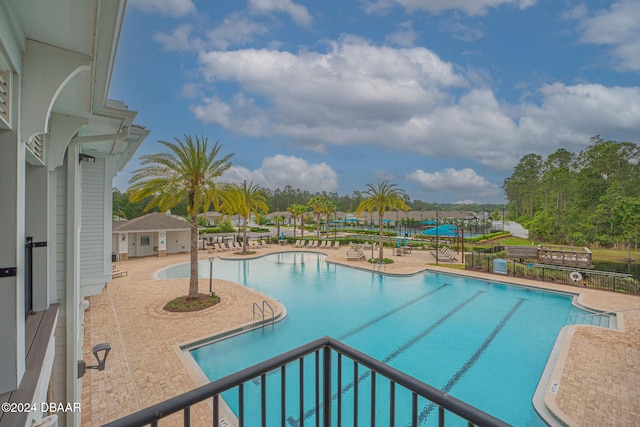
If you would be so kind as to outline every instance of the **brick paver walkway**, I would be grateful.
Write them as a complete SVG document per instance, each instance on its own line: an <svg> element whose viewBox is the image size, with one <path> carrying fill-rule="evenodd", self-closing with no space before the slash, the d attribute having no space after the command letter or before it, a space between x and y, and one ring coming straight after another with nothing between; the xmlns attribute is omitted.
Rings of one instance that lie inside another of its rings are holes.
<svg viewBox="0 0 640 427"><path fill-rule="evenodd" d="M281 306L274 299L233 283L214 279L214 289L223 300L217 307L193 313L168 313L161 308L168 301L187 292L188 279L154 280L153 273L162 267L188 261L188 253L159 258L155 257L134 259L117 263L119 269L128 271L128 275L114 279L101 294L90 298L90 307L85 316L84 360L92 360L90 350L96 343L109 342L112 347L105 371L89 370L83 379L82 408L82 425L97 426L188 391L205 382L181 354L179 346L232 329L252 321L252 303L266 298L278 312ZM558 418L570 425L593 426L640 426L640 309L623 313L624 332L586 326L576 326L562 348L567 357L560 358L553 375L558 384L556 393L547 392L545 399ZM640 307L640 298L607 292L508 278L509 282L558 290L580 292L580 303L602 310L616 310ZM386 273L411 273L425 269L434 260L427 251L415 251L411 254L394 258L396 262L385 267ZM211 410L206 402L191 409L192 425L211 425ZM336 250L324 250L329 256L329 261L357 266L368 269L374 268L364 261L346 261L346 246ZM498 276L432 266L428 268L459 274L486 277L496 282ZM258 250L258 255L293 248L275 246ZM208 279L201 279L200 292L208 292ZM175 418L166 425L181 424L180 420ZM235 257L229 253L222 253L226 257ZM213 256L202 252L201 257Z"/></svg>

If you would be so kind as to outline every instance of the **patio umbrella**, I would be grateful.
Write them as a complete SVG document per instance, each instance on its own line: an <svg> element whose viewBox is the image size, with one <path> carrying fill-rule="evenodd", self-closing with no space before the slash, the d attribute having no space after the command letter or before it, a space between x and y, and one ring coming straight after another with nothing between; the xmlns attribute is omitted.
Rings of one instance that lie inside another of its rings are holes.
<svg viewBox="0 0 640 427"><path fill-rule="evenodd" d="M434 236L438 235L440 237L456 237L457 235L456 233L457 227L453 226L453 229L450 224L446 226L448 227L442 226L435 227L424 231L423 234L430 236Z"/></svg>

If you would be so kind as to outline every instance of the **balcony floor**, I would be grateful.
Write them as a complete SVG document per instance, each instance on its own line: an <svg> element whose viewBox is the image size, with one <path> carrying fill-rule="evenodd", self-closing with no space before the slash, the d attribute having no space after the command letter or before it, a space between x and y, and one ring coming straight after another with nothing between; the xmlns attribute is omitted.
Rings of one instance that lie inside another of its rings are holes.
<svg viewBox="0 0 640 427"><path fill-rule="evenodd" d="M27 317L25 327L25 350L26 354L25 373L18 389L14 391L0 395L0 403L18 403L33 402L34 394L37 386L47 350L53 331L58 311L58 304L52 304L49 309L37 312ZM24 425L26 423L29 413L27 412L3 412L0 412L0 427Z"/></svg>

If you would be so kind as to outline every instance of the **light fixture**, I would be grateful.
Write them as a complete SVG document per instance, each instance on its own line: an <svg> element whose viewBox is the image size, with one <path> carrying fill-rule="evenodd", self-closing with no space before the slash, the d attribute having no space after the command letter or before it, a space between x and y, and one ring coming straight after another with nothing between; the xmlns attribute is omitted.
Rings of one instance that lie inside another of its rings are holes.
<svg viewBox="0 0 640 427"><path fill-rule="evenodd" d="M90 163L95 163L96 158L93 156L87 154L81 153L79 155L79 162L83 162L84 161Z"/></svg>
<svg viewBox="0 0 640 427"><path fill-rule="evenodd" d="M78 360L78 378L83 377L87 369L95 369L101 371L105 369L106 360L111 348L110 343L100 343L93 347L92 350L93 355L96 357L98 364L94 365L87 366L85 360Z"/></svg>

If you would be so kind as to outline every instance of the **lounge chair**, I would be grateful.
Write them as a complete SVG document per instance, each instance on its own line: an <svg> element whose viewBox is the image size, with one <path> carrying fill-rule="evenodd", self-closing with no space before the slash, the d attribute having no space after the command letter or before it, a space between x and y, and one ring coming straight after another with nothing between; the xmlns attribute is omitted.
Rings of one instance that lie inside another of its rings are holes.
<svg viewBox="0 0 640 427"><path fill-rule="evenodd" d="M445 246L443 246L442 249L442 253L443 253L449 258L453 261L457 261L457 253L451 249Z"/></svg>
<svg viewBox="0 0 640 427"><path fill-rule="evenodd" d="M261 239L259 242L261 246L266 248L271 246L270 245L267 241Z"/></svg>
<svg viewBox="0 0 640 427"><path fill-rule="evenodd" d="M347 252L347 260L356 260L365 259L365 255L363 250L361 249L348 249Z"/></svg>
<svg viewBox="0 0 640 427"><path fill-rule="evenodd" d="M114 278L122 276L127 276L128 274L129 273L125 270L118 270L116 264L113 264L112 267L112 278Z"/></svg>
<svg viewBox="0 0 640 427"><path fill-rule="evenodd" d="M334 246L333 244L332 249L338 249L340 246L340 242L336 240L334 243Z"/></svg>
<svg viewBox="0 0 640 427"><path fill-rule="evenodd" d="M438 259L440 261L446 261L451 262L455 261L455 260L451 258L452 257L445 253L440 249L438 251L434 250L431 250L432 255Z"/></svg>
<svg viewBox="0 0 640 427"><path fill-rule="evenodd" d="M316 241L314 240L309 240L306 246L308 248L312 248L316 247Z"/></svg>

